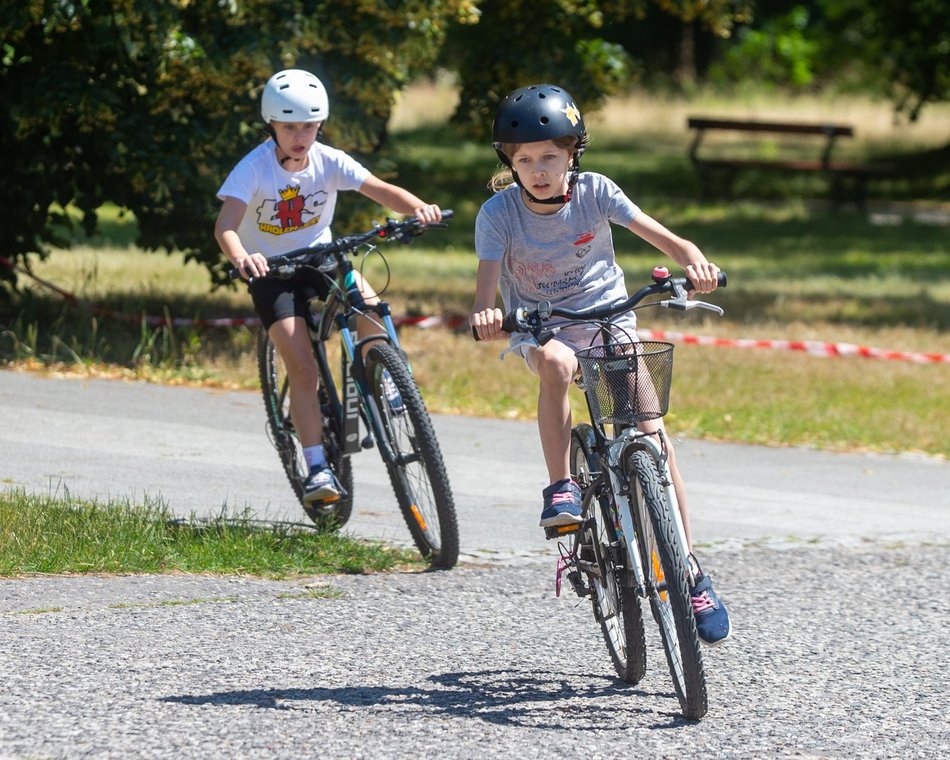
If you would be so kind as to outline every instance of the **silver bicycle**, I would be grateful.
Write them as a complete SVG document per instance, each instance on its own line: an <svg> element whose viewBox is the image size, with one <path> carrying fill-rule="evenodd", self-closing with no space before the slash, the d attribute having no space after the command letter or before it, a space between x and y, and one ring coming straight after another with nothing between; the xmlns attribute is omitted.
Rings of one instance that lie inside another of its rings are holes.
<svg viewBox="0 0 950 760"><path fill-rule="evenodd" d="M682 714L693 721L704 717L708 706L704 665L690 595L696 572L690 561L688 545L668 465L668 445L662 430L648 424L667 414L672 373L673 344L655 341L640 341L610 323L612 317L650 305L685 311L697 308L723 313L720 307L687 297L692 286L686 278L672 278L664 266L655 268L652 283L617 305L576 311L540 304L535 310L519 309L505 316L503 330L530 334L535 344L544 345L568 324L593 323L600 326L601 343L576 351L580 373L577 383L584 390L591 421L572 428L570 460L572 475L583 492L583 523L546 529L547 538L566 538L559 546L558 592L564 576L577 596L589 597L617 674L632 685L640 681L646 672L646 645L641 600L648 600L659 631ZM640 304L654 294L669 296L663 300ZM720 285L726 285L725 273L720 273Z"/></svg>

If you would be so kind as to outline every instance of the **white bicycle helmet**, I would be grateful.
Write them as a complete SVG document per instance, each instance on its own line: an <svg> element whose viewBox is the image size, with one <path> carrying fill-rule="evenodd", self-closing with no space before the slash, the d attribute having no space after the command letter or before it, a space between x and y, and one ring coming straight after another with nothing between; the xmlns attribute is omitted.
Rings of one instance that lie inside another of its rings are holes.
<svg viewBox="0 0 950 760"><path fill-rule="evenodd" d="M266 84L261 98L261 113L266 124L272 121L287 122L324 122L329 115L329 102L327 92L321 81L314 75L306 71L295 69L279 71L271 77Z"/></svg>

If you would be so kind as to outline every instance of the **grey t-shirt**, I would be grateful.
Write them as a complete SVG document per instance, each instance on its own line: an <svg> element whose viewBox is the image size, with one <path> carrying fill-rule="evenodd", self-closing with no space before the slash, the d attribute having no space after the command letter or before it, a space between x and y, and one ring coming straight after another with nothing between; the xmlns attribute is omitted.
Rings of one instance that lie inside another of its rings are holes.
<svg viewBox="0 0 950 760"><path fill-rule="evenodd" d="M502 261L499 287L507 311L523 306L532 308L545 299L563 308L580 309L619 302L627 297L623 273L616 261L610 223L627 227L641 211L612 180L598 173L584 172L579 175L571 200L554 214L538 214L529 209L520 196L520 187L513 186L496 194L483 204L476 218L475 242L478 259Z"/></svg>

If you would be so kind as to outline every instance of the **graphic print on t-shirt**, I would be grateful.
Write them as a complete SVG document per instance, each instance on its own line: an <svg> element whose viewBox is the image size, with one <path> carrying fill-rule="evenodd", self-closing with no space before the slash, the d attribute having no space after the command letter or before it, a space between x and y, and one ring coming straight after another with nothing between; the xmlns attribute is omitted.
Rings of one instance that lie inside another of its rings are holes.
<svg viewBox="0 0 950 760"><path fill-rule="evenodd" d="M586 266L582 264L567 270L558 270L551 261L533 262L516 260L509 252L508 257L508 267L517 283L520 292L538 297L553 297L577 290L580 285Z"/></svg>
<svg viewBox="0 0 950 760"><path fill-rule="evenodd" d="M307 196L301 196L299 186L289 185L278 190L281 199L265 199L257 209L257 226L263 232L278 235L285 234L309 227L319 222L327 197L326 191L319 191Z"/></svg>
<svg viewBox="0 0 950 760"><path fill-rule="evenodd" d="M596 236L593 231L583 232L575 241L574 246L576 247L575 254L576 258L582 258L592 251L592 242Z"/></svg>

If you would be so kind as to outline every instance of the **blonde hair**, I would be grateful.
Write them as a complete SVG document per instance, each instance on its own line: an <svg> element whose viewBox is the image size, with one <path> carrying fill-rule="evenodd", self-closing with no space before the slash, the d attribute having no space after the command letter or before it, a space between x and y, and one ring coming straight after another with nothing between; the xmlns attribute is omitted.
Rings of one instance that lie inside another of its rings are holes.
<svg viewBox="0 0 950 760"><path fill-rule="evenodd" d="M492 192L497 193L515 184L514 175L510 165L502 165L497 169L488 182L488 187ZM573 152L580 147L586 147L587 137L586 132L579 145L578 137L574 135L566 135L554 138L551 141L557 148ZM495 148L500 151L511 161L514 155L523 143L498 143Z"/></svg>

